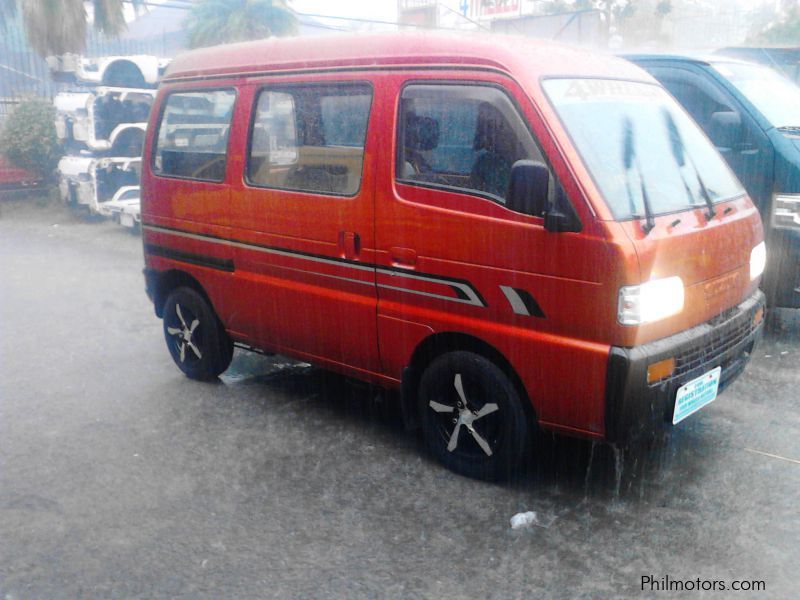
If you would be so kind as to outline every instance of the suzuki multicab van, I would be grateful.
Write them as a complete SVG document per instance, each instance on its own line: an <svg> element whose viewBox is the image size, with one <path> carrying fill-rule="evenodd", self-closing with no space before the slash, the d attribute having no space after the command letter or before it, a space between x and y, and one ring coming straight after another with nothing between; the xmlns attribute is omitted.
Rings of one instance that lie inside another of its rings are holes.
<svg viewBox="0 0 800 600"><path fill-rule="evenodd" d="M456 472L487 479L505 476L522 460L536 428L598 440L618 441L675 425L715 399L743 369L763 327L764 295L757 289L766 258L760 217L739 182L695 123L649 75L625 61L555 45L512 38L449 36L429 33L261 41L193 51L174 59L158 91L144 149L141 206L146 285L175 363L190 378L215 378L229 366L234 346L292 356L396 392L408 425L420 425L432 453Z"/></svg>

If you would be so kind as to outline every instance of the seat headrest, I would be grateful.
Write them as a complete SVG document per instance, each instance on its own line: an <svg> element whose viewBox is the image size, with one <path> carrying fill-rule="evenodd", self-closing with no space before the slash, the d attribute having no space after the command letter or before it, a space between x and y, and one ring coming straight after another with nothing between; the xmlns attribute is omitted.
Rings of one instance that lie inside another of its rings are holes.
<svg viewBox="0 0 800 600"><path fill-rule="evenodd" d="M507 135L505 131L505 119L498 109L494 106L486 102L482 102L479 106L473 146L474 150L481 150L485 149L490 150L496 147L499 139L501 135Z"/></svg>
<svg viewBox="0 0 800 600"><path fill-rule="evenodd" d="M406 114L405 125L405 147L410 150L425 151L432 150L438 146L440 130L438 121L430 117L421 117L412 112Z"/></svg>

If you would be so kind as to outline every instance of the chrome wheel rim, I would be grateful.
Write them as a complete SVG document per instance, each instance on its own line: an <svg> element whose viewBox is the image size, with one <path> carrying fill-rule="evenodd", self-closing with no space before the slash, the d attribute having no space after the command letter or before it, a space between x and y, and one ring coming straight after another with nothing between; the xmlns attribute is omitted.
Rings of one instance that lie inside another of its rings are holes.
<svg viewBox="0 0 800 600"><path fill-rule="evenodd" d="M168 325L166 329L177 355L179 362L183 364L190 364L198 362L204 357L200 348L202 344L202 330L199 319L186 307L176 302L175 307L173 322Z"/></svg>
<svg viewBox="0 0 800 600"><path fill-rule="evenodd" d="M476 381L471 381L460 373L456 373L451 382L444 386L436 398L429 400L428 408L432 411L436 428L448 452L470 458L490 458L495 454L501 442L501 433L502 417L499 405L491 397L490 391ZM468 383L465 390L465 379Z"/></svg>

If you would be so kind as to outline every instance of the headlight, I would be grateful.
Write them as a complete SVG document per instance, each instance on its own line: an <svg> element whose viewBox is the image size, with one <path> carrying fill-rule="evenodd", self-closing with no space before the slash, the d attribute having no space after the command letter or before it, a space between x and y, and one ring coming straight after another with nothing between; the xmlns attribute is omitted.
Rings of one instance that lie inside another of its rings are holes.
<svg viewBox="0 0 800 600"><path fill-rule="evenodd" d="M750 279L753 280L760 276L763 272L766 265L766 249L765 242L762 241L751 250L750 261Z"/></svg>
<svg viewBox="0 0 800 600"><path fill-rule="evenodd" d="M618 320L621 325L636 325L656 321L680 312L684 305L684 286L680 277L675 276L662 279L652 280L639 285L620 287L618 299Z"/></svg>
<svg viewBox="0 0 800 600"><path fill-rule="evenodd" d="M800 194L776 194L773 199L772 224L775 227L779 227L800 228Z"/></svg>

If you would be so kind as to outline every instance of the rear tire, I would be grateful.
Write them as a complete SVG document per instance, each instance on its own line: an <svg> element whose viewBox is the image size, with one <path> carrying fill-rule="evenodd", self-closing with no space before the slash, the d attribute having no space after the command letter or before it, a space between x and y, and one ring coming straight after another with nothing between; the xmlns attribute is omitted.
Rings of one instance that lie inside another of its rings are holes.
<svg viewBox="0 0 800 600"><path fill-rule="evenodd" d="M527 417L515 386L500 368L484 357L470 352L459 351L445 354L435 359L425 371L421 379L418 397L420 415L424 437L431 452L448 468L460 474L479 479L490 480L507 479L514 473L529 449L531 434Z"/></svg>
<svg viewBox="0 0 800 600"><path fill-rule="evenodd" d="M210 305L196 290L188 287L179 287L171 292L164 303L163 312L163 328L167 346L172 357L179 369L190 378L200 380L214 379L229 367L233 354L233 344Z"/></svg>

